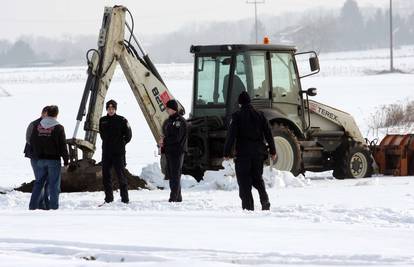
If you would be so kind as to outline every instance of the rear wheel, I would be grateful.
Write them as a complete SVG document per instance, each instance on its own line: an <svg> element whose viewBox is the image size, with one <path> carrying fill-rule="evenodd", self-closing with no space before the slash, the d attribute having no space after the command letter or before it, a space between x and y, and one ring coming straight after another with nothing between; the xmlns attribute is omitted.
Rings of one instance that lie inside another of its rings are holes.
<svg viewBox="0 0 414 267"><path fill-rule="evenodd" d="M276 169L284 171L289 171L296 176L301 172L301 164L302 160L301 155L300 146L295 135L289 129L284 126L278 124L274 124L272 128L272 132L275 143L278 158L274 166Z"/></svg>
<svg viewBox="0 0 414 267"><path fill-rule="evenodd" d="M346 149L341 148L337 153L336 165L333 173L334 177L338 179L351 178L360 178L371 177L373 170L372 166L373 162L369 149L364 147L360 144L356 144Z"/></svg>

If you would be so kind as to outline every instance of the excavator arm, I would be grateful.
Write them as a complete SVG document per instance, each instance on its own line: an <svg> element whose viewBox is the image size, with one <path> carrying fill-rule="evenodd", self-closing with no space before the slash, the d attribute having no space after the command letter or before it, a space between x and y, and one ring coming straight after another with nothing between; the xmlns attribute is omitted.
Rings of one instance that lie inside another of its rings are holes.
<svg viewBox="0 0 414 267"><path fill-rule="evenodd" d="M98 48L89 50L87 54L88 68L88 77L77 116L77 122L72 139L68 140L71 162L78 160L77 151L78 148L82 150L84 159L91 159L94 153L97 135L99 131L99 120L102 114L105 98L116 68L118 63L121 67L123 72L131 88L137 102L150 128L155 140L158 141L162 135L162 125L168 117L165 105L168 100L174 99L172 95L168 90L152 62L133 33L134 25L133 17L127 8L121 6L105 7L103 19L98 41ZM76 139L77 133L82 119L86 114L86 120L84 125L85 135L84 140ZM126 21L126 12L131 15L132 26L130 26ZM141 52L141 56L131 43L133 40L136 44ZM182 113L184 112L183 106L179 103L179 108ZM126 29L129 34L126 41L125 36ZM88 109L86 107L89 100Z"/></svg>

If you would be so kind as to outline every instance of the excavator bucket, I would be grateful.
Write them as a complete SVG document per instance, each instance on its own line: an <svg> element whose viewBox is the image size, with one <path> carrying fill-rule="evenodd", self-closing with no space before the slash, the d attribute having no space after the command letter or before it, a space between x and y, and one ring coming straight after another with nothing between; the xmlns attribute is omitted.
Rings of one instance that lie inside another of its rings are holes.
<svg viewBox="0 0 414 267"><path fill-rule="evenodd" d="M403 176L414 175L414 134L408 134L406 135L387 135L374 150L374 157L377 164L379 168L379 173L386 175Z"/></svg>

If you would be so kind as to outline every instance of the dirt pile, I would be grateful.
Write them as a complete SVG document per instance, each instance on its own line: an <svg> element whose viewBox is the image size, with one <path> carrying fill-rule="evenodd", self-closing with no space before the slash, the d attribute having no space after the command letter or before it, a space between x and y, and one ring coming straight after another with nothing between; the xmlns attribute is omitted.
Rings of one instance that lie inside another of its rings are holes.
<svg viewBox="0 0 414 267"><path fill-rule="evenodd" d="M100 164L95 164L94 160L82 160L77 163L76 167L72 166L68 168L62 169L61 188L61 192L84 192L103 191L102 174L102 169ZM128 179L128 189L132 190L136 189L147 188L146 182L138 177L132 174L125 168L125 174ZM14 190L25 192L31 192L33 185L34 181L23 184ZM115 172L113 170L112 173L113 186L114 190L119 189L119 187Z"/></svg>

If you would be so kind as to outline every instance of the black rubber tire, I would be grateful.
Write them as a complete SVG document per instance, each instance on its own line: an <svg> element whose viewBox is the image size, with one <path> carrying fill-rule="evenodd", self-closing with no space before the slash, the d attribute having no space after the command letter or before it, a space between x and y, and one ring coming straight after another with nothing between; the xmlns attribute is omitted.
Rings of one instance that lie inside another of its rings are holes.
<svg viewBox="0 0 414 267"><path fill-rule="evenodd" d="M299 175L302 171L302 158L300 146L298 141L296 137L290 129L282 125L278 124L272 124L272 134L275 141L276 149L277 155L278 153L278 158L274 166L276 169L284 171L289 171L295 176ZM289 153L285 153L284 150L287 152ZM289 157L290 159L285 158Z"/></svg>
<svg viewBox="0 0 414 267"><path fill-rule="evenodd" d="M334 177L338 179L353 178L362 178L371 177L373 172L373 161L371 153L369 149L360 144L355 144L347 149L340 148L337 153L336 159L335 160L336 162L333 174Z"/></svg>

